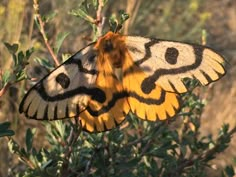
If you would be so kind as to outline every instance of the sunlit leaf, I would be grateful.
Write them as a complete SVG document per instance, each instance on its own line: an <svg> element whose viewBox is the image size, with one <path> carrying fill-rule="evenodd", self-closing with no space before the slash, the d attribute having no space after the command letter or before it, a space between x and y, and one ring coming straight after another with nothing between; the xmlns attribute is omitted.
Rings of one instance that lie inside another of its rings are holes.
<svg viewBox="0 0 236 177"><path fill-rule="evenodd" d="M48 14L43 16L42 18L43 22L47 23L51 21L57 14L58 13L54 11L49 13Z"/></svg>
<svg viewBox="0 0 236 177"><path fill-rule="evenodd" d="M8 70L4 71L4 72L2 76L2 82L3 86L4 86L12 80L12 76L11 78L12 73Z"/></svg>
<svg viewBox="0 0 236 177"><path fill-rule="evenodd" d="M120 20L121 25L122 24L129 18L129 14L127 14L124 10L120 10L119 12Z"/></svg>
<svg viewBox="0 0 236 177"><path fill-rule="evenodd" d="M26 59L27 60L28 60L34 51L34 48L33 47L27 50L26 51L26 57L25 55Z"/></svg>
<svg viewBox="0 0 236 177"><path fill-rule="evenodd" d="M78 8L80 9L70 11L69 14L74 15L72 16L80 17L87 21L91 23L94 23L95 21L95 19L88 15L86 11L81 8Z"/></svg>
<svg viewBox="0 0 236 177"><path fill-rule="evenodd" d="M227 166L225 169L225 173L226 173L228 177L234 177L235 174L233 166Z"/></svg>
<svg viewBox="0 0 236 177"><path fill-rule="evenodd" d="M4 123L0 123L0 137L7 136L13 136L15 134L13 130L9 130L10 124L11 126L10 122L2 122Z"/></svg>
<svg viewBox="0 0 236 177"><path fill-rule="evenodd" d="M26 143L26 149L28 153L32 148L33 142L34 134L36 130L37 129L32 129L32 130L28 128L26 134L26 141L25 139Z"/></svg>
<svg viewBox="0 0 236 177"><path fill-rule="evenodd" d="M46 59L37 57L33 59L35 60L34 61L44 67L45 67L50 70L54 68L54 66L50 63L48 59Z"/></svg>
<svg viewBox="0 0 236 177"><path fill-rule="evenodd" d="M4 44L7 48L8 50L11 54L15 54L17 51L19 47L19 45L17 44L12 44L12 45L6 42L4 42Z"/></svg>
<svg viewBox="0 0 236 177"><path fill-rule="evenodd" d="M70 33L69 32L65 32L63 33L59 33L56 39L54 51L57 55L59 51L62 44L65 39Z"/></svg>

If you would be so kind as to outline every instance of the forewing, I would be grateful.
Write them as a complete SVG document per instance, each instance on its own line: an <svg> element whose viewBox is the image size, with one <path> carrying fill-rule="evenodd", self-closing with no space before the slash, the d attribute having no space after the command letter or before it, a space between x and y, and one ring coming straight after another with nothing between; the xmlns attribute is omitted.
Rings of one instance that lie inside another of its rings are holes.
<svg viewBox="0 0 236 177"><path fill-rule="evenodd" d="M194 78L198 80L202 85L206 85L211 82L217 80L225 74L224 63L224 58L213 50L207 47L199 45L182 43L178 42L166 41L154 39L150 39L141 37L134 37L128 36L126 39L127 48L134 62L147 76L141 83L142 90L145 94L149 93L158 85L162 88L167 91L179 93L183 93L187 91L187 90L183 82L183 78Z"/></svg>
<svg viewBox="0 0 236 177"><path fill-rule="evenodd" d="M77 116L82 111L87 107L88 101L92 98L96 99L99 101L104 101L105 97L104 92L97 88L95 84L97 76L96 63L97 58L96 53L93 49L94 44L91 44L74 55L61 65L46 76L28 91L28 92L24 97L20 105L19 109L20 113L24 113L26 117L34 119L47 120L53 120Z"/></svg>

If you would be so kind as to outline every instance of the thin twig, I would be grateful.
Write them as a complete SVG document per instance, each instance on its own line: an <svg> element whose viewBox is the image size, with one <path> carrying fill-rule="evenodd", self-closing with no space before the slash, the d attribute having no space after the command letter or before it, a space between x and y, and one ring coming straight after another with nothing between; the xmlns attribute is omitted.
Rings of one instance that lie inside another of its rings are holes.
<svg viewBox="0 0 236 177"><path fill-rule="evenodd" d="M2 86L4 87L0 89L0 97L5 93L7 89L10 85L8 82L5 86ZM0 81L3 80L3 72L0 68Z"/></svg>
<svg viewBox="0 0 236 177"><path fill-rule="evenodd" d="M140 154L140 156L144 156L147 151L148 151L151 146L153 142L153 139L150 139L147 143L142 150Z"/></svg>
<svg viewBox="0 0 236 177"><path fill-rule="evenodd" d="M0 91L0 97L4 94L9 87L10 85L10 83L7 83Z"/></svg>
<svg viewBox="0 0 236 177"><path fill-rule="evenodd" d="M64 154L64 159L66 159L66 160L63 164L61 174L62 172L62 176L68 176L68 173L70 173L68 167L70 158L73 151L73 147L74 143L76 143L82 131L82 127L79 125L78 127L78 123L77 120L75 124L72 128L69 136L67 140L67 144L64 147L65 151Z"/></svg>
<svg viewBox="0 0 236 177"><path fill-rule="evenodd" d="M22 161L26 163L31 169L35 169L36 168L34 164L28 157L19 155Z"/></svg>
<svg viewBox="0 0 236 177"><path fill-rule="evenodd" d="M96 16L97 27L97 31L98 29L97 34L99 38L102 34L103 27L104 23L104 19L105 20L102 14L102 10L104 6L103 0L99 0L98 3L99 3L98 8L96 14L97 18Z"/></svg>
<svg viewBox="0 0 236 177"><path fill-rule="evenodd" d="M84 177L87 177L89 174L91 167L92 163L94 160L96 156L96 153L99 151L95 149L93 152L93 154L92 154L90 159L86 164L86 166L84 172Z"/></svg>
<svg viewBox="0 0 236 177"><path fill-rule="evenodd" d="M34 0L34 4L35 16L39 23L40 29L39 29L42 36L45 44L48 50L54 61L56 66L59 66L60 64L57 58L57 57L53 51L49 43L48 44L48 39L45 32L44 27L45 23L43 21L41 16L39 12L39 7L38 0Z"/></svg>

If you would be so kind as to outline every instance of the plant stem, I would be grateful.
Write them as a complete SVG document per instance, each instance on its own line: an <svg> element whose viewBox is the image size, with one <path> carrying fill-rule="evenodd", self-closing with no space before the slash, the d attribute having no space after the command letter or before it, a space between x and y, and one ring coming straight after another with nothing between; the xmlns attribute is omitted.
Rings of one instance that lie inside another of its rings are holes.
<svg viewBox="0 0 236 177"><path fill-rule="evenodd" d="M34 6L33 4L35 12L35 17L38 21L39 23L40 29L39 29L42 36L45 44L48 50L54 61L56 66L59 66L60 64L57 58L57 57L53 51L49 43L48 44L48 39L45 32L44 28L45 24L42 19L42 18L39 12L39 7L38 0L34 0Z"/></svg>
<svg viewBox="0 0 236 177"><path fill-rule="evenodd" d="M98 3L99 3L97 13L96 11L97 20L96 18L97 26L97 31L98 29L97 33L97 37L98 37L102 36L102 32L104 23L104 18L102 14L102 9L104 6L103 0L99 0Z"/></svg>
<svg viewBox="0 0 236 177"><path fill-rule="evenodd" d="M0 91L0 97L4 94L10 85L10 83L7 83Z"/></svg>

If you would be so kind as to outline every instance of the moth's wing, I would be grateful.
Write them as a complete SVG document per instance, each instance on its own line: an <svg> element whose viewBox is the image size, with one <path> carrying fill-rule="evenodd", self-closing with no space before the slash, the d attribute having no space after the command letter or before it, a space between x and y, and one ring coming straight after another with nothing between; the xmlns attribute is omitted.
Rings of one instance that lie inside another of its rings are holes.
<svg viewBox="0 0 236 177"><path fill-rule="evenodd" d="M54 120L77 116L82 111L86 109L88 102L91 98L95 99L99 101L103 101L106 99L103 91L95 87L96 77L97 79L96 61L97 59L95 51L93 49L94 44L91 44L74 55L61 65L57 68L51 72L35 85L32 87L24 97L20 105L19 109L20 113L24 113L26 117L34 119L45 120Z"/></svg>
<svg viewBox="0 0 236 177"><path fill-rule="evenodd" d="M98 71L99 71L98 76L96 80L96 87L102 90L105 94L106 100L102 103L99 102L93 99L89 101L87 109L80 114L80 121L83 128L89 132L100 132L108 130L114 128L125 120L125 115L131 110L127 101L127 95L124 91L122 86L120 82L115 75L110 63L105 59L99 58L97 63Z"/></svg>
<svg viewBox="0 0 236 177"><path fill-rule="evenodd" d="M46 76L28 91L21 103L19 109L20 113L24 113L26 117L41 120L54 120L72 117L79 117L83 129L89 132L99 132L109 130L115 127L121 123L130 109L125 94L121 85L115 75L113 75L111 67L108 63L102 63L93 48L95 45L90 45L77 53L60 66Z"/></svg>
<svg viewBox="0 0 236 177"><path fill-rule="evenodd" d="M126 46L135 64L140 67L142 71L146 73L147 77L142 81L141 85L143 93L150 93L155 87L155 85L159 85L162 88L167 91L179 93L183 93L187 91L187 90L183 82L183 78L194 78L198 80L202 85L206 85L211 82L217 80L225 74L224 63L224 58L213 50L207 47L199 45L168 41L138 37L128 36L126 39Z"/></svg>
<svg viewBox="0 0 236 177"><path fill-rule="evenodd" d="M143 93L141 86L143 81L148 75L138 66L134 62L131 56L126 52L122 70L123 70L123 76L122 80L124 89L128 94L128 101L132 112L136 114L139 118L149 120L149 121L164 120L170 117L174 117L180 108L179 98L177 94L172 92L168 92L163 89L159 85L155 84L155 88L149 93Z"/></svg>

